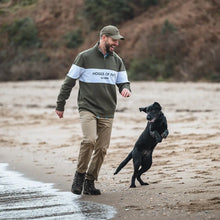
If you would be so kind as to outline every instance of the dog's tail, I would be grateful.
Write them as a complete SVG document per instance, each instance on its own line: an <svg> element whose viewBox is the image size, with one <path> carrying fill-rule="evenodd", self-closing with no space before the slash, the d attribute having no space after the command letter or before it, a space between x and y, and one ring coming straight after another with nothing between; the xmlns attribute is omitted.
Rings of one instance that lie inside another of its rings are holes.
<svg viewBox="0 0 220 220"><path fill-rule="evenodd" d="M123 160L114 173L115 176L128 162L132 159L132 152L130 152L126 158L124 159L126 160Z"/></svg>

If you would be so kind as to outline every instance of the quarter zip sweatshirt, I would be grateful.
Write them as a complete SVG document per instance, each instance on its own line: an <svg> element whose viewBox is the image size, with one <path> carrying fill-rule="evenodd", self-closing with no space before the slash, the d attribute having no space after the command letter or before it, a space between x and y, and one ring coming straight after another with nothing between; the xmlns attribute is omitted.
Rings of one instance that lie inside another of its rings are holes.
<svg viewBox="0 0 220 220"><path fill-rule="evenodd" d="M125 88L130 89L130 82L128 81L127 74L125 67L122 60L115 52L111 53L111 52L106 56L104 56L98 47L99 43L98 42L95 46L78 54L68 73L60 90L57 100L57 105L56 109L63 112L66 101L69 97L72 89L75 85L77 79L79 80L78 105L79 111L85 110L89 111L93 113L98 117L113 118L115 111L117 102L116 85L118 86L120 92Z"/></svg>

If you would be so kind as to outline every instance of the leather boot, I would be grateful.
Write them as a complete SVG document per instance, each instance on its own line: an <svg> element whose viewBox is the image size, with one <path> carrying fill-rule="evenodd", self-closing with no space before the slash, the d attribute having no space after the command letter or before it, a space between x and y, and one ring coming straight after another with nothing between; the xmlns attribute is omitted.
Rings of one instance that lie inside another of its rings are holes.
<svg viewBox="0 0 220 220"><path fill-rule="evenodd" d="M99 195L101 194L100 190L95 188L94 180L90 180L86 179L84 185L84 189L83 194L90 195Z"/></svg>
<svg viewBox="0 0 220 220"><path fill-rule="evenodd" d="M82 191L85 178L85 172L84 174L77 172L76 171L73 182L71 189L71 192L75 194L80 195Z"/></svg>

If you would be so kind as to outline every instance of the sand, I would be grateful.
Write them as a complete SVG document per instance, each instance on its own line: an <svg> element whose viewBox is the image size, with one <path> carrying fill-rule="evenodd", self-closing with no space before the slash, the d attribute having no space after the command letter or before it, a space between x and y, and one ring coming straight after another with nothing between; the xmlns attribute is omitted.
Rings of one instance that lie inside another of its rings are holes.
<svg viewBox="0 0 220 220"><path fill-rule="evenodd" d="M134 220L151 219L220 219L220 102L220 84L199 83L131 82L132 96L128 98L118 97L118 104L114 122L110 147L100 172L99 179L96 184L97 188L101 189L103 195L97 196L82 196L81 200L94 201L116 207L118 213L114 219L130 219ZM63 119L58 119L54 111L57 95L63 80L53 81L37 81L0 83L0 106L1 110L0 127L0 161L9 163L11 169L22 172L27 176L36 180L53 183L62 191L70 191L73 175L75 171L81 138L81 132L76 100L78 89L78 85L74 88L68 101ZM137 182L137 188L129 189L133 168L132 161L117 175L113 175L116 168L132 149L134 144L146 125L145 113L137 111L139 107L143 107L153 103L157 101L163 106L163 111L167 118L170 133L167 139L157 145L153 154L153 164L150 170L143 175L143 179L148 182L149 186L141 186Z"/></svg>

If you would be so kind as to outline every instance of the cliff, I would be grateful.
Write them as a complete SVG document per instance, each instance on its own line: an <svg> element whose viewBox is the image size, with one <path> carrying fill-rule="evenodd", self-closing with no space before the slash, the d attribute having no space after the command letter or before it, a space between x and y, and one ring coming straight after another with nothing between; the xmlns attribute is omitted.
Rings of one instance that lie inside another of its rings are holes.
<svg viewBox="0 0 220 220"><path fill-rule="evenodd" d="M124 61L129 73L129 77L133 80L208 81L220 81L220 66L218 59L220 56L220 31L219 27L220 15L220 3L216 0L187 0L183 1L179 0L174 1L162 0L158 4L150 7L146 10L135 9L134 16L117 25L121 33L127 40L120 42L121 45L117 51ZM55 79L64 77L78 52L92 46L98 41L99 35L99 27L91 29L89 20L85 18L83 12L84 0L49 0L45 1L41 0L32 1L6 0L1 0L0 5L0 80L20 80L43 79ZM25 36L36 33L35 41L30 45L19 46L23 44L17 36L22 27L26 25L28 21L29 26L33 23L35 27L30 28ZM68 35L72 30L81 34L72 41L78 42L79 47L68 47L67 44ZM20 20L27 22L15 32L11 27L18 26ZM29 20L22 20L29 17Z"/></svg>

